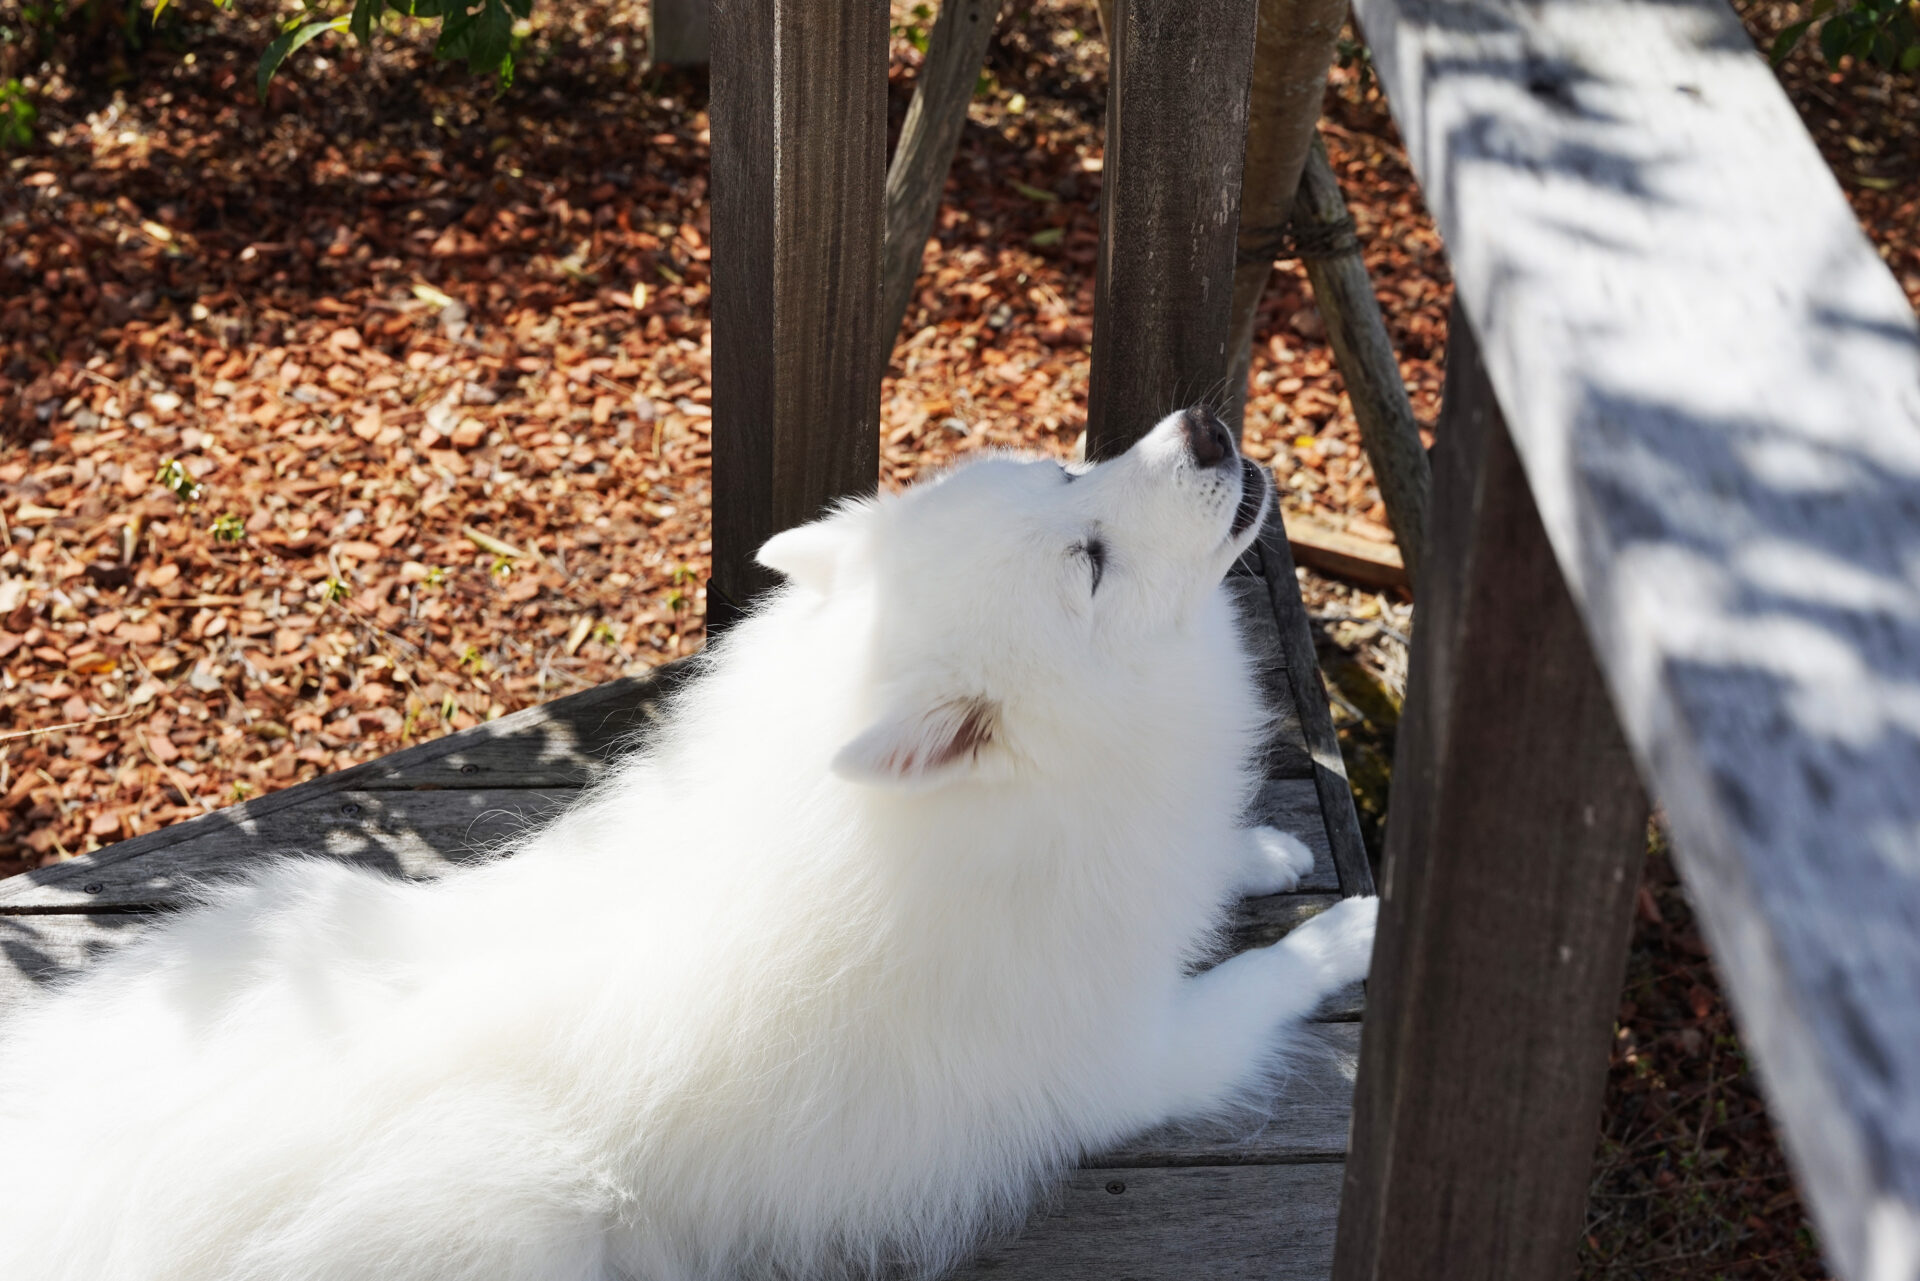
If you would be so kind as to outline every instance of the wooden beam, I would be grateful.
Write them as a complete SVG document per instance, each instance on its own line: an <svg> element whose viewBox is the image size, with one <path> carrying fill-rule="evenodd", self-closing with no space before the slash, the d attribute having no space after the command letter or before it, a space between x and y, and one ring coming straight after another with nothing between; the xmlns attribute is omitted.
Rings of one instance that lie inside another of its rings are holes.
<svg viewBox="0 0 1920 1281"><path fill-rule="evenodd" d="M1086 453L1093 460L1122 452L1167 412L1201 400L1224 404L1231 358L1228 347L1242 163L1258 0L1115 0L1110 31L1112 49Z"/></svg>
<svg viewBox="0 0 1920 1281"><path fill-rule="evenodd" d="M1241 424L1250 368L1252 340L1262 298L1283 244L1319 120L1336 42L1347 15L1347 0L1260 0L1256 51L1253 64L1233 291L1230 343L1234 360L1229 375L1229 426Z"/></svg>
<svg viewBox="0 0 1920 1281"><path fill-rule="evenodd" d="M708 64L710 58L709 17L709 0L650 0L648 25L650 62L655 66L696 66Z"/></svg>
<svg viewBox="0 0 1920 1281"><path fill-rule="evenodd" d="M1318 794L1342 893L1350 897L1375 894L1375 882L1360 830L1350 784L1323 685L1310 624L1300 600L1297 578L1281 519L1270 518L1255 544L1272 611L1280 622L1279 639L1288 686L1288 701L1300 719L1301 734L1312 762L1312 777Z"/></svg>
<svg viewBox="0 0 1920 1281"><path fill-rule="evenodd" d="M1399 727L1375 954L1334 1276L1336 1280L1529 1281L1570 1274L1584 1206L1646 827L1646 804L1582 626L1554 560L1468 332L1456 313L1438 450L1432 550L1414 637L1407 712Z"/></svg>
<svg viewBox="0 0 1920 1281"><path fill-rule="evenodd" d="M881 340L889 349L897 339L920 273L925 245L934 225L953 158L993 32L1000 0L942 0L928 43L886 181L886 237Z"/></svg>
<svg viewBox="0 0 1920 1281"><path fill-rule="evenodd" d="M776 580L752 556L772 534L818 516L836 498L874 489L878 470L879 375L883 365L879 333L886 111L887 7L876 0L713 0L711 93L713 220L713 575L707 602L710 628Z"/></svg>
<svg viewBox="0 0 1920 1281"><path fill-rule="evenodd" d="M1436 222L1551 543L1588 625L1630 741L1672 829L1676 858L1835 1272L1854 1281L1920 1279L1920 669L1920 324L1747 32L1722 0L1614 0L1592 4L1498 0L1356 0L1374 61Z"/></svg>
<svg viewBox="0 0 1920 1281"><path fill-rule="evenodd" d="M1360 431L1362 445L1372 469L1409 579L1417 583L1423 565L1432 470L1400 368L1343 196L1321 139L1314 137L1290 217L1292 248L1301 258Z"/></svg>

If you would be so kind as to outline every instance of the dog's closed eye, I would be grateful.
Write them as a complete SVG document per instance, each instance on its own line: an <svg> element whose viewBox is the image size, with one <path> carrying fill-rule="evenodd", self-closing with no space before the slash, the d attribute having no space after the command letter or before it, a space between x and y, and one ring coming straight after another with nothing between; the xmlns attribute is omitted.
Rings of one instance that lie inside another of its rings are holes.
<svg viewBox="0 0 1920 1281"><path fill-rule="evenodd" d="M1090 595L1097 593L1106 569L1107 561L1107 546L1098 535L1090 535L1085 539L1073 545L1070 550L1073 555L1083 557L1089 565L1090 579Z"/></svg>

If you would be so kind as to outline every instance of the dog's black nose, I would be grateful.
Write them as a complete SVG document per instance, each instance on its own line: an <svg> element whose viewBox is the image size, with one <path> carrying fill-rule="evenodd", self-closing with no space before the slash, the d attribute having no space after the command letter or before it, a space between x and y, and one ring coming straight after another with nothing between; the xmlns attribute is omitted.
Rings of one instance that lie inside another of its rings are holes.
<svg viewBox="0 0 1920 1281"><path fill-rule="evenodd" d="M1194 406L1183 411L1182 428L1188 451L1197 467L1212 468L1228 464L1236 458L1234 442L1225 424L1212 410L1204 406Z"/></svg>

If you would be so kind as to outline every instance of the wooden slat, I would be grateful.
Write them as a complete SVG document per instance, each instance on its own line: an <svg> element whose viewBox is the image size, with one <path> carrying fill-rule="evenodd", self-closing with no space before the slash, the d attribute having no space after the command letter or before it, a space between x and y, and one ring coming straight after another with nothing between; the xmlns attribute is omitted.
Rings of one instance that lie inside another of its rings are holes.
<svg viewBox="0 0 1920 1281"><path fill-rule="evenodd" d="M1525 1281L1569 1273L1584 1208L1647 820L1646 803L1579 618L1551 553L1466 327L1457 316L1450 331L1447 397L1440 426L1429 561L1412 650L1408 707L1398 733L1379 926L1335 1276L1341 1280Z"/></svg>
<svg viewBox="0 0 1920 1281"><path fill-rule="evenodd" d="M0 882L0 906L32 886L65 886L71 890L97 879L95 872L122 862L264 820L282 810L307 806L341 791L475 786L482 783L491 788L579 786L598 772L598 761L626 744L641 742L660 714L663 702L695 668L684 662L664 667L644 678L625 678L279 791Z"/></svg>
<svg viewBox="0 0 1920 1281"><path fill-rule="evenodd" d="M197 884L242 876L271 858L324 857L412 879L433 878L462 863L473 861L551 820L578 794L571 790L504 789L500 790L386 791L339 790L309 795L302 803L256 814L238 806L197 820L193 837L128 857L120 845L99 852L88 865L76 867L78 859L0 882L0 913L113 910L175 905Z"/></svg>
<svg viewBox="0 0 1920 1281"><path fill-rule="evenodd" d="M914 85L913 95L888 172L886 184L886 234L882 314L879 338L891 351L919 279L926 242L935 224L953 157L966 122L1001 0L941 0Z"/></svg>
<svg viewBox="0 0 1920 1281"><path fill-rule="evenodd" d="M1298 582L1280 519L1274 517L1263 529L1256 545L1273 612L1279 620L1279 635L1292 704L1299 718L1299 737L1304 743L1343 893L1353 897L1374 894L1373 878L1314 649L1312 630L1300 600Z"/></svg>
<svg viewBox="0 0 1920 1281"><path fill-rule="evenodd" d="M1722 0L1622 0L1584 5L1503 0L1356 0L1374 60L1428 201L1555 552L1589 627L1628 737L1673 831L1676 857L1834 1267L1849 1279L1920 1278L1920 713L1920 325L1748 35Z"/></svg>
<svg viewBox="0 0 1920 1281"><path fill-rule="evenodd" d="M818 516L832 499L874 489L878 470L879 377L884 361L879 335L886 131L887 8L867 0L712 0L713 558L707 617L714 627L776 579L752 557L770 535Z"/></svg>
<svg viewBox="0 0 1920 1281"><path fill-rule="evenodd" d="M654 66L686 67L703 65L709 61L710 49L708 22L708 0L650 0L648 7L648 27L650 60Z"/></svg>
<svg viewBox="0 0 1920 1281"><path fill-rule="evenodd" d="M951 1275L962 1281L1056 1281L1070 1277L1111 1278L1124 1281L1322 1281L1327 1275L1341 1166L1327 1163L1158 1169L1154 1168L1087 1170L1074 1175L1047 1208L1035 1213L1020 1237L984 1251L978 1260Z"/></svg>
<svg viewBox="0 0 1920 1281"><path fill-rule="evenodd" d="M1257 0L1116 0L1109 43L1112 50L1086 452L1091 459L1120 453L1170 410L1224 393L1231 359L1228 349L1240 188Z"/></svg>
<svg viewBox="0 0 1920 1281"><path fill-rule="evenodd" d="M405 751L374 761L350 785L364 789L487 788L564 788L584 786L602 776L608 763L644 744L665 713L667 701L697 668L685 661L661 668L646 678L622 678L427 745L435 750L415 756Z"/></svg>

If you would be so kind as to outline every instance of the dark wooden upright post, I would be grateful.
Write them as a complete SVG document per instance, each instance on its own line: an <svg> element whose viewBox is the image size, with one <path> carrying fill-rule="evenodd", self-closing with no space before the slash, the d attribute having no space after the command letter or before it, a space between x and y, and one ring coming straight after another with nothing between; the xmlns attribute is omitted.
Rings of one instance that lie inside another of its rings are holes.
<svg viewBox="0 0 1920 1281"><path fill-rule="evenodd" d="M710 62L709 0L651 0L649 7L649 26L650 58L654 66L697 66Z"/></svg>
<svg viewBox="0 0 1920 1281"><path fill-rule="evenodd" d="M1120 453L1165 413L1208 398L1222 405L1231 358L1229 343L1241 176L1258 0L1115 0L1109 37L1111 63L1087 440L1090 459Z"/></svg>
<svg viewBox="0 0 1920 1281"><path fill-rule="evenodd" d="M708 595L709 628L720 626L775 578L753 561L754 552L773 534L819 515L831 499L874 489L878 472L881 270L886 133L887 4L882 0L712 0L710 13L713 230L713 572Z"/></svg>
<svg viewBox="0 0 1920 1281"><path fill-rule="evenodd" d="M1420 584L1408 707L1399 735L1381 891L1383 904L1368 997L1334 1268L1335 1281L1540 1281L1572 1274L1645 834L1646 803L1583 627L1551 551L1465 318L1456 307L1450 329L1446 397L1436 450L1430 557Z"/></svg>

